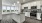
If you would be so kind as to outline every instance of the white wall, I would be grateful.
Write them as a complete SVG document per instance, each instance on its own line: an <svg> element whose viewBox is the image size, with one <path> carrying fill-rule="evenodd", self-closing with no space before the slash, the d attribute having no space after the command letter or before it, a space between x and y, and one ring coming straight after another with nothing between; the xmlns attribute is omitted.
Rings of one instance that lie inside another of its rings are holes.
<svg viewBox="0 0 42 23"><path fill-rule="evenodd" d="M2 0L0 0L0 21L2 18Z"/></svg>
<svg viewBox="0 0 42 23"><path fill-rule="evenodd" d="M0 20L2 20L2 13L0 13Z"/></svg>

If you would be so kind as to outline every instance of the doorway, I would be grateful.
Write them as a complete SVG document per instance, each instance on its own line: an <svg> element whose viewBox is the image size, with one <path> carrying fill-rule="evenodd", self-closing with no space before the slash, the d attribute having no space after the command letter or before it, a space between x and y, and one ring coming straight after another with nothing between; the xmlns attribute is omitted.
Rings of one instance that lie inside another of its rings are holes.
<svg viewBox="0 0 42 23"><path fill-rule="evenodd" d="M37 13L37 6L31 6L31 10L30 15L31 16L33 17L31 18L36 17Z"/></svg>

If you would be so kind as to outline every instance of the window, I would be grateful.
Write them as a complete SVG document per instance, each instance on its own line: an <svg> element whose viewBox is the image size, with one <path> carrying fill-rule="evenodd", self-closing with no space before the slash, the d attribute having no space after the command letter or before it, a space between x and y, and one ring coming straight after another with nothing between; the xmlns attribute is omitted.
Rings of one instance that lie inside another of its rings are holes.
<svg viewBox="0 0 42 23"><path fill-rule="evenodd" d="M28 7L24 7L24 9L28 9Z"/></svg>
<svg viewBox="0 0 42 23"><path fill-rule="evenodd" d="M14 10L14 7L11 7L11 10Z"/></svg>
<svg viewBox="0 0 42 23"><path fill-rule="evenodd" d="M3 13L4 12L6 12L6 6L2 6Z"/></svg>
<svg viewBox="0 0 42 23"><path fill-rule="evenodd" d="M11 12L14 12L14 10L11 10Z"/></svg>
<svg viewBox="0 0 42 23"><path fill-rule="evenodd" d="M14 7L12 5L11 10L11 12L14 12Z"/></svg>
<svg viewBox="0 0 42 23"><path fill-rule="evenodd" d="M10 6L7 6L7 10L10 10Z"/></svg>
<svg viewBox="0 0 42 23"><path fill-rule="evenodd" d="M3 12L6 12L6 10L3 10Z"/></svg>
<svg viewBox="0 0 42 23"><path fill-rule="evenodd" d="M7 6L7 12L10 12L10 6Z"/></svg>
<svg viewBox="0 0 42 23"><path fill-rule="evenodd" d="M7 12L10 12L10 10L7 10Z"/></svg>
<svg viewBox="0 0 42 23"><path fill-rule="evenodd" d="M2 10L6 10L6 6L2 6Z"/></svg>

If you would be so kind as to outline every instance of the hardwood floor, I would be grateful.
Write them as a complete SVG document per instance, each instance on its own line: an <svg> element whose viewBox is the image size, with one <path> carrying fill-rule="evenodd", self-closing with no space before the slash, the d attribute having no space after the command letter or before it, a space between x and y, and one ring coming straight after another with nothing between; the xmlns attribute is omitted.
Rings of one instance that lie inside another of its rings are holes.
<svg viewBox="0 0 42 23"><path fill-rule="evenodd" d="M27 19L22 23L42 23L42 21L37 20L26 17L25 19Z"/></svg>

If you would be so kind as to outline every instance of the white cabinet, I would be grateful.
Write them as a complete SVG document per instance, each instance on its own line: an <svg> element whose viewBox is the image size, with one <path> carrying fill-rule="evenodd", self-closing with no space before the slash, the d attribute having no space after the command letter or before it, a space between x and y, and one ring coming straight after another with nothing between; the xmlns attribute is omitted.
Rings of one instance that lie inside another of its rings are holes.
<svg viewBox="0 0 42 23"><path fill-rule="evenodd" d="M39 17L41 17L41 13L37 13L37 19L40 20L42 19Z"/></svg>
<svg viewBox="0 0 42 23"><path fill-rule="evenodd" d="M25 16L28 17L30 17L30 12L25 12Z"/></svg>

